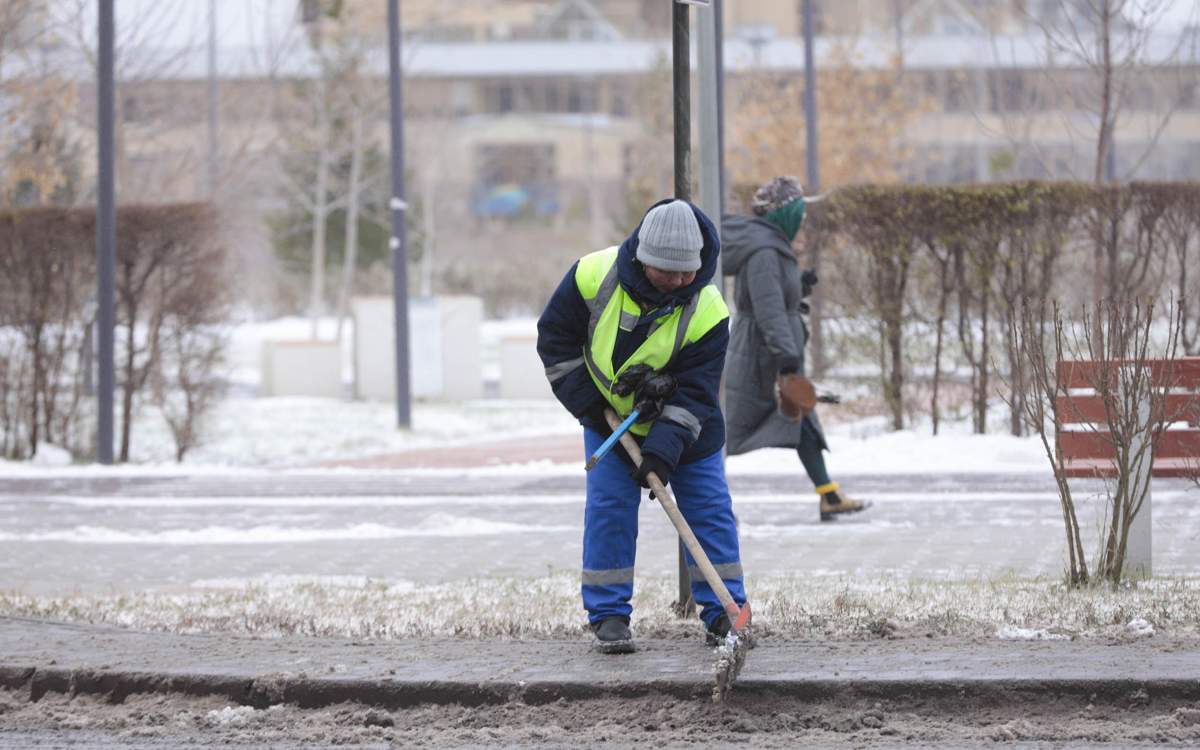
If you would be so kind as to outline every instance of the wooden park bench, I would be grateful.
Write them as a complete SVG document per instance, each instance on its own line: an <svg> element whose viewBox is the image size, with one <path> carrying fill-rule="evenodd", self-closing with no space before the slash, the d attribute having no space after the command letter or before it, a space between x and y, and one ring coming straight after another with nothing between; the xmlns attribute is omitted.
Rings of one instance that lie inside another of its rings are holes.
<svg viewBox="0 0 1200 750"><path fill-rule="evenodd" d="M1112 362L1081 361L1060 361L1057 366L1059 383L1070 391L1057 397L1056 441L1062 453L1066 477L1111 479L1118 475L1117 459L1107 420L1104 394L1096 388L1108 373L1109 387L1116 388L1116 372L1123 364ZM1137 405L1142 415L1169 422L1148 462L1150 476L1156 478L1200 478L1200 356L1169 360L1147 360L1153 402ZM1130 529L1128 560L1132 569L1141 568L1141 574L1149 576L1151 568L1150 498L1148 493ZM1143 460L1140 471L1148 470Z"/></svg>

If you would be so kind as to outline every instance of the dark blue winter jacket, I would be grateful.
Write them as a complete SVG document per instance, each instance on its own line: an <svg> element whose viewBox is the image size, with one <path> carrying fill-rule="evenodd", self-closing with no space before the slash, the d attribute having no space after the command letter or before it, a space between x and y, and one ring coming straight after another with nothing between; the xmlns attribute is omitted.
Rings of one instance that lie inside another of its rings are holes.
<svg viewBox="0 0 1200 750"><path fill-rule="evenodd" d="M721 321L698 340L683 347L667 369L678 380L678 390L669 403L686 409L701 421L701 432L694 440L687 427L665 420L657 420L642 442L642 452L655 455L672 467L704 458L722 448L725 438L724 418L719 406L719 391L729 337L728 319ZM700 210L693 206L705 242L701 254L702 265L692 284L667 294L657 291L645 276L636 254L640 224L620 246L617 262L619 283L634 299L655 308L642 315L632 331L619 331L614 352L614 368L627 359L646 340L652 321L685 304L714 279L721 244L714 226ZM545 368L579 358L588 337L589 311L575 281L575 266L571 267L550 299L538 322L538 351ZM611 432L602 415L607 402L593 382L585 366L581 365L553 384L554 395L585 426L606 435Z"/></svg>

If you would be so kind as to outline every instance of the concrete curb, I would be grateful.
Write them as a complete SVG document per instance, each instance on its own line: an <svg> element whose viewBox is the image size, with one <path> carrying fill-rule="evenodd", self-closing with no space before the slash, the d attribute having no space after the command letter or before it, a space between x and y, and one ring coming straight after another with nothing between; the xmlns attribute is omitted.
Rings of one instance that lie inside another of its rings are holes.
<svg viewBox="0 0 1200 750"><path fill-rule="evenodd" d="M585 683L574 681L503 682L370 680L267 675L251 678L217 674L191 674L0 665L0 688L27 693L30 701L37 701L49 693L99 696L118 704L131 695L154 693L220 698L259 709L278 704L291 704L304 708L318 708L350 702L396 710L425 704L477 706L519 702L537 706L561 700L575 701L660 695L680 699L707 700L714 686L707 680L662 680ZM1043 702L1049 697L1071 697L1100 703L1127 704L1132 700L1165 699L1183 701L1200 701L1200 679L1039 679L984 678L971 680L753 679L737 682L734 698L769 696L808 701L836 699L846 701L934 701L952 704L964 700L984 699L1000 704Z"/></svg>

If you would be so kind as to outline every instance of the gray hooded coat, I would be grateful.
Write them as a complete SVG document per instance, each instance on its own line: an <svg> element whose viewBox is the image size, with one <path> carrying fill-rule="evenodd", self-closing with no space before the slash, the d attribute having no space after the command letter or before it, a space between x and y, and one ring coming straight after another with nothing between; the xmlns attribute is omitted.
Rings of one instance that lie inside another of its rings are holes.
<svg viewBox="0 0 1200 750"><path fill-rule="evenodd" d="M808 330L802 316L801 268L783 231L765 219L749 216L725 216L721 226L723 275L735 277L734 301L736 306L725 368L727 435L728 454L739 454L765 447L797 447L806 423L819 440L821 448L827 447L815 412L799 423L787 421L777 411L774 389L780 366L793 363L802 374Z"/></svg>

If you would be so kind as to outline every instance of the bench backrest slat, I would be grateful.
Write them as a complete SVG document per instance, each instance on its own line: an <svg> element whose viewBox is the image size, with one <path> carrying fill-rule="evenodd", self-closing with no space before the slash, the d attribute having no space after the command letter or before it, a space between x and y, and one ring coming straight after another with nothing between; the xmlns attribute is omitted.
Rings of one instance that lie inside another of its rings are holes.
<svg viewBox="0 0 1200 750"><path fill-rule="evenodd" d="M1103 397L1093 394L1084 395L1062 396L1057 397L1057 411L1060 424L1072 424L1095 423L1101 425L1105 424L1107 420ZM1200 422L1200 394L1174 393L1166 396L1159 404L1166 404L1161 416L1172 422Z"/></svg>
<svg viewBox="0 0 1200 750"><path fill-rule="evenodd" d="M1082 458L1111 459L1115 457L1109 432L1098 432L1090 431L1061 431L1057 433L1058 444L1067 458ZM1186 430L1169 430L1162 433L1154 458L1188 458L1200 456L1200 429L1188 429Z"/></svg>
<svg viewBox="0 0 1200 750"><path fill-rule="evenodd" d="M1200 357L1186 357L1173 360L1150 360L1148 364L1155 385L1162 386L1169 378L1171 387L1196 391L1200 389ZM1068 388L1093 388L1101 376L1107 372L1109 379L1115 381L1116 373L1122 365L1118 363L1074 360L1064 360L1057 363L1059 383Z"/></svg>

